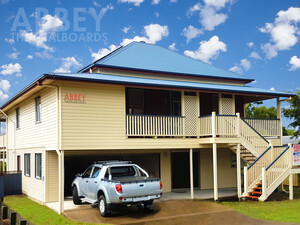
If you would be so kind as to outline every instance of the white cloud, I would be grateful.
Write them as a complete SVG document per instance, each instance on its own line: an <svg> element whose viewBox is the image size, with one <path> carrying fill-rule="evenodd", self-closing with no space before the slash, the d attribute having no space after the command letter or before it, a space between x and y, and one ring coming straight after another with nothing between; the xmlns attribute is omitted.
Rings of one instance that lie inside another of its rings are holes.
<svg viewBox="0 0 300 225"><path fill-rule="evenodd" d="M170 44L168 48L173 51L178 51L178 49L176 49L176 43L172 43L171 46Z"/></svg>
<svg viewBox="0 0 300 225"><path fill-rule="evenodd" d="M160 0L152 0L152 4L159 4Z"/></svg>
<svg viewBox="0 0 300 225"><path fill-rule="evenodd" d="M18 52L14 52L10 54L8 54L8 58L16 60L17 58L18 60L18 55L21 53Z"/></svg>
<svg viewBox="0 0 300 225"><path fill-rule="evenodd" d="M11 86L9 81L7 80L1 80L0 83L0 90L1 88L4 92L8 92Z"/></svg>
<svg viewBox="0 0 300 225"><path fill-rule="evenodd" d="M71 68L77 68L81 66L82 66L77 60L75 57L68 57L64 58L61 58L62 62L60 67L53 72L56 73L69 73L71 72Z"/></svg>
<svg viewBox="0 0 300 225"><path fill-rule="evenodd" d="M229 71L240 74L242 75L243 73L243 69L241 67L237 66L234 66L230 68Z"/></svg>
<svg viewBox="0 0 300 225"><path fill-rule="evenodd" d="M300 68L300 58L296 57L298 56L295 56L291 57L291 58L289 62L291 64L291 68L288 70L291 71L296 70Z"/></svg>
<svg viewBox="0 0 300 225"><path fill-rule="evenodd" d="M253 53L252 51L249 57L251 58L258 59L258 60L263 59L261 57L257 52L253 51Z"/></svg>
<svg viewBox="0 0 300 225"><path fill-rule="evenodd" d="M35 52L35 55L40 58L43 58L50 59L54 57L50 54L49 55L49 51L48 53L45 49L43 52Z"/></svg>
<svg viewBox="0 0 300 225"><path fill-rule="evenodd" d="M97 7L100 7L101 5L95 1L93 1L93 5Z"/></svg>
<svg viewBox="0 0 300 225"><path fill-rule="evenodd" d="M135 5L136 6L141 6L139 5L145 1L143 0L119 0L119 2L124 3L131 3Z"/></svg>
<svg viewBox="0 0 300 225"><path fill-rule="evenodd" d="M275 89L276 88L272 87L271 86L270 91L275 91Z"/></svg>
<svg viewBox="0 0 300 225"><path fill-rule="evenodd" d="M160 16L158 12L154 12L155 16L158 18Z"/></svg>
<svg viewBox="0 0 300 225"><path fill-rule="evenodd" d="M11 39L5 38L5 41L11 44L14 44L15 43L14 39Z"/></svg>
<svg viewBox="0 0 300 225"><path fill-rule="evenodd" d="M128 33L128 32L131 28L130 24L129 26L123 28L122 30L124 33Z"/></svg>
<svg viewBox="0 0 300 225"><path fill-rule="evenodd" d="M187 38L187 43L192 39L197 37L201 35L202 33L203 35L203 31L199 29L194 27L191 25L187 26L189 27L183 29L182 34L184 36Z"/></svg>
<svg viewBox="0 0 300 225"><path fill-rule="evenodd" d="M33 55L27 55L27 59L31 60L32 58L33 60Z"/></svg>
<svg viewBox="0 0 300 225"><path fill-rule="evenodd" d="M176 0L170 0L171 3L176 3L178 1Z"/></svg>
<svg viewBox="0 0 300 225"><path fill-rule="evenodd" d="M252 42L248 42L247 45L248 47L252 48L254 45L254 43Z"/></svg>
<svg viewBox="0 0 300 225"><path fill-rule="evenodd" d="M16 74L16 76L21 76L21 74L22 66L18 63L14 63L16 64L9 63L11 64L2 65L1 68L3 69L0 73L0 74L5 75L9 75Z"/></svg>
<svg viewBox="0 0 300 225"><path fill-rule="evenodd" d="M278 12L274 22L272 23L265 23L265 26L258 29L263 33L270 34L270 42L263 45L261 47L267 58L270 59L276 56L278 51L288 50L296 44L298 40L300 34L299 30L300 14L300 8L291 7L285 11L282 10Z"/></svg>
<svg viewBox="0 0 300 225"><path fill-rule="evenodd" d="M198 44L200 44L199 48L195 51L190 51L188 50L184 51L184 54L192 58L200 60L209 64L211 59L216 59L218 56L220 52L225 52L227 51L226 44L219 40L219 37L215 35L210 40L206 41L202 41Z"/></svg>
<svg viewBox="0 0 300 225"><path fill-rule="evenodd" d="M99 59L113 51L117 49L119 47L117 46L112 44L112 45L109 46L109 48L103 48L98 50L98 52L92 52L92 51L90 48L91 54L91 55L94 61L98 60Z"/></svg>
<svg viewBox="0 0 300 225"><path fill-rule="evenodd" d="M149 24L151 25L144 26L144 32L145 36L135 36L134 38L130 39L127 38L122 40L121 45L124 46L132 42L133 41L138 41L136 42L143 41L152 44L154 44L159 41L164 37L166 37L169 35L168 26L164 26L157 24Z"/></svg>
<svg viewBox="0 0 300 225"><path fill-rule="evenodd" d="M63 22L56 16L52 16L48 14L41 18L41 20L39 23L39 29L36 33L24 31L23 29L20 33L24 40L26 42L35 46L39 48L42 48L49 51L55 51L50 47L46 44L48 35L50 34L54 34L57 30L63 26Z"/></svg>
<svg viewBox="0 0 300 225"><path fill-rule="evenodd" d="M234 2L231 0L204 0L204 4L203 6L199 3L198 3L191 7L190 8L187 13L188 16L192 16L194 13L199 11L200 22L205 30L209 30L210 31L214 30L215 27L225 22L228 17L225 13L221 13L220 10L224 9L227 4L231 4Z"/></svg>
<svg viewBox="0 0 300 225"><path fill-rule="evenodd" d="M4 94L0 89L0 101L4 101L5 100L9 97L8 94Z"/></svg>
<svg viewBox="0 0 300 225"><path fill-rule="evenodd" d="M251 62L247 59L243 59L240 61L240 65L245 69L243 70L248 71L251 67Z"/></svg>

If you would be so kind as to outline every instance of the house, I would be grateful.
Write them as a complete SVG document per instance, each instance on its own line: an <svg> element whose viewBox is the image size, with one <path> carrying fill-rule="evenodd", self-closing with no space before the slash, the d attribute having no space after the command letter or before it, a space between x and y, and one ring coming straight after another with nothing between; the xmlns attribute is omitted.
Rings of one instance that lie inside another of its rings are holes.
<svg viewBox="0 0 300 225"><path fill-rule="evenodd" d="M134 42L126 46L122 47L75 73L43 74L28 86L1 106L2 121L6 121L7 164L9 170L22 170L22 184L24 193L43 203L59 201L62 213L64 196L70 194L72 181L76 173L82 172L90 163L99 160L117 159L134 161L146 169L151 175L161 177L164 187L164 192L190 187L192 199L194 188L203 189L214 189L214 198L218 200L218 188L237 187L239 197L248 196L265 200L284 179L291 176L291 146L286 147L282 146L282 130L280 98L290 98L292 94L256 88L248 86L253 80L190 58L155 45L138 42ZM277 119L245 119L244 104L267 99L277 99ZM251 195L260 179L263 183L263 190L261 196ZM241 160L247 164L244 174L244 193L242 193L241 168Z"/></svg>

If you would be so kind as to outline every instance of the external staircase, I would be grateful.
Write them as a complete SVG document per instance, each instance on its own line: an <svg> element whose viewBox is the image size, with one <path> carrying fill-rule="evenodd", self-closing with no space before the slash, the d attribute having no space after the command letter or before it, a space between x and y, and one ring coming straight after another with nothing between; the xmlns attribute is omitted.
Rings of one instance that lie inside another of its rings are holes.
<svg viewBox="0 0 300 225"><path fill-rule="evenodd" d="M265 201L268 197L291 173L292 163L292 146L274 146L266 139L244 119L240 118L239 114L235 115L217 115L213 112L212 116L200 118L200 124L204 124L204 127L200 125L200 138L210 139L212 142L218 139L226 143L226 139L228 140L227 145L232 151L237 152L237 143L240 144L240 157L247 163L247 167L244 167L244 192L241 197L263 201ZM213 138L207 138L210 134Z"/></svg>

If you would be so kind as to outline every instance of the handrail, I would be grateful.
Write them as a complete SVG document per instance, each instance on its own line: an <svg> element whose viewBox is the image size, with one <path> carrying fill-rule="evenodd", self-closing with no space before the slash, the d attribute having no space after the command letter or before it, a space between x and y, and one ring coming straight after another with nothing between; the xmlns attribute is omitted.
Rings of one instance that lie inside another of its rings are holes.
<svg viewBox="0 0 300 225"><path fill-rule="evenodd" d="M179 116L165 115L151 115L137 114L126 114L126 116L144 116L159 117L165 117L180 118L185 118L185 116Z"/></svg>
<svg viewBox="0 0 300 225"><path fill-rule="evenodd" d="M230 117L238 117L235 115L228 115L222 114L218 114L215 116L219 116Z"/></svg>
<svg viewBox="0 0 300 225"><path fill-rule="evenodd" d="M207 115L203 116L199 116L198 118L199 118L212 117L212 115Z"/></svg>
<svg viewBox="0 0 300 225"><path fill-rule="evenodd" d="M240 119L243 121L254 131L266 142L269 143L269 141L267 140L255 129L246 121L242 118Z"/></svg>
<svg viewBox="0 0 300 225"><path fill-rule="evenodd" d="M267 151L271 149L271 146L269 147L256 159L248 168L248 171L262 156L267 152L269 152Z"/></svg>
<svg viewBox="0 0 300 225"><path fill-rule="evenodd" d="M275 160L266 168L266 172L280 157L291 147L289 145Z"/></svg>
<svg viewBox="0 0 300 225"><path fill-rule="evenodd" d="M242 118L240 119L244 119L257 120L281 120L279 119L265 118Z"/></svg>

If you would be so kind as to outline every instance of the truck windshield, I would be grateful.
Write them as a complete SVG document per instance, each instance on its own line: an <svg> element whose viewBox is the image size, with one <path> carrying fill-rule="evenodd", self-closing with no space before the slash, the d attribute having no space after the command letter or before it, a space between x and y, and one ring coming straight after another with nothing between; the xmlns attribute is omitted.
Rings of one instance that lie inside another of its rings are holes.
<svg viewBox="0 0 300 225"><path fill-rule="evenodd" d="M136 171L134 167L132 166L122 166L118 167L111 167L110 169L112 177L117 177L132 176L136 176ZM107 172L108 174L108 171Z"/></svg>

